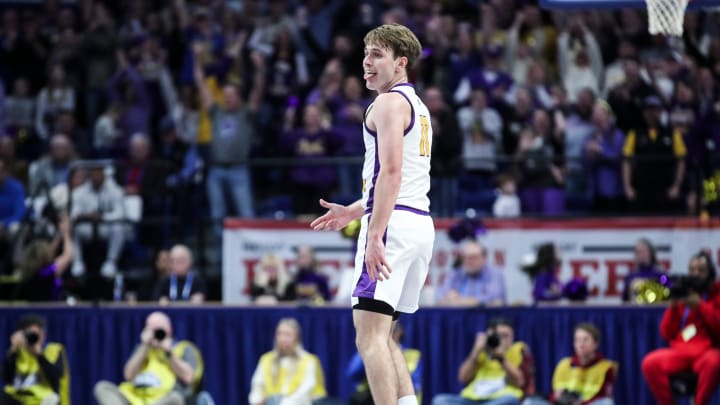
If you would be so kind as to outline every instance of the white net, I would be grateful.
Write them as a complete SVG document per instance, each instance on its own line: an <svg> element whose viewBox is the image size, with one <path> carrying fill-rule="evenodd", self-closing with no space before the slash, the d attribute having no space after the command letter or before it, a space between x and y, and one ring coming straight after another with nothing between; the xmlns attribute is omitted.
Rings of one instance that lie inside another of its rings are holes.
<svg viewBox="0 0 720 405"><path fill-rule="evenodd" d="M688 4L688 0L646 0L649 22L649 32L654 35L666 35L681 36L683 32L683 26L685 10Z"/></svg>

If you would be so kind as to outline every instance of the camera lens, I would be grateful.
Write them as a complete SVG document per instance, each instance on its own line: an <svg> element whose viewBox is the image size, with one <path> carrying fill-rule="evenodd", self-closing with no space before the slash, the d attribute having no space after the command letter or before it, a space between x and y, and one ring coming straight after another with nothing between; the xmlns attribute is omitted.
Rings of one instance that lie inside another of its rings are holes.
<svg viewBox="0 0 720 405"><path fill-rule="evenodd" d="M26 331L24 332L25 338L26 340L29 345L35 345L39 340L39 334L33 331Z"/></svg>
<svg viewBox="0 0 720 405"><path fill-rule="evenodd" d="M154 338L159 341L160 341L164 340L167 334L166 333L163 329L157 329L155 330L154 331Z"/></svg>
<svg viewBox="0 0 720 405"><path fill-rule="evenodd" d="M491 349L496 349L500 344L500 339L498 335L494 333L492 333L487 336L487 340L486 343L488 348Z"/></svg>

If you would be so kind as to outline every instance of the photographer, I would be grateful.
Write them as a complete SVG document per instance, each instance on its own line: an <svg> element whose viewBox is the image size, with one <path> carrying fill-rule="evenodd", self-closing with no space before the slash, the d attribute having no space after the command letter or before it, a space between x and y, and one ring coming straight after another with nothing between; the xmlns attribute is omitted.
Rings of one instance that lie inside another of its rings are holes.
<svg viewBox="0 0 720 405"><path fill-rule="evenodd" d="M490 321L486 332L478 333L472 350L459 369L458 379L463 384L468 384L459 395L449 394L439 394L433 398L432 405L470 405L474 404L491 405L519 405L524 396L533 394L535 389L532 357L528 346L522 342L515 342L513 326L507 319L497 318Z"/></svg>
<svg viewBox="0 0 720 405"><path fill-rule="evenodd" d="M64 353L61 345L54 343L45 345L45 319L34 315L27 315L20 319L16 330L10 338L11 346L6 354L3 366L3 376L5 384L4 391L0 391L0 404L15 405L31 404L50 405L60 404L60 387L64 372L67 366Z"/></svg>
<svg viewBox="0 0 720 405"><path fill-rule="evenodd" d="M95 385L94 395L100 405L140 404L157 405L184 405L186 392L197 381L196 374L199 367L199 354L189 342L174 343L171 322L167 315L161 312L153 312L148 317L140 338L140 343L124 367L124 376L126 381L118 386L108 381L100 381Z"/></svg>
<svg viewBox="0 0 720 405"><path fill-rule="evenodd" d="M720 350L713 346L713 342L717 342L720 337L720 284L715 282L716 272L711 259L707 253L702 252L691 258L688 277L677 280L671 288L671 304L665 311L660 327L661 336L669 343L669 347L658 349L646 355L642 364L642 370L651 391L660 405L668 405L673 404L670 386L670 376L677 373L691 371L697 375L698 379L694 404L703 405L708 403L720 380Z"/></svg>
<svg viewBox="0 0 720 405"><path fill-rule="evenodd" d="M598 350L598 346L600 339L600 333L595 325L588 323L580 323L574 329L573 338L574 356L563 358L557 365L553 374L552 383L553 392L550 396L550 402L540 398L529 398L524 401L523 405L581 405L614 405L613 388L617 373L617 364L605 358Z"/></svg>

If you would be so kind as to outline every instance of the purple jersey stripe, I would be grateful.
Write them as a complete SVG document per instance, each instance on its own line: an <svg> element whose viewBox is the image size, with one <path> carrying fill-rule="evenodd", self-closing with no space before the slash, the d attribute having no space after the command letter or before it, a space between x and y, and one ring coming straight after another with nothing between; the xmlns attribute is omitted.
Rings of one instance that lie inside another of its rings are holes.
<svg viewBox="0 0 720 405"><path fill-rule="evenodd" d="M373 176L371 182L371 186L368 194L368 198L366 206L371 207L374 200L374 190L377 178L379 174L380 166L379 158L378 153L378 144L377 137L374 138L375 145L374 168Z"/></svg>
<svg viewBox="0 0 720 405"><path fill-rule="evenodd" d="M404 131L404 136L408 134L411 129L413 128L415 119L414 108L408 96L404 93L400 91L396 90L391 90L388 92L395 92L401 94L408 102L411 108L411 120L408 126Z"/></svg>
<svg viewBox="0 0 720 405"><path fill-rule="evenodd" d="M412 207L398 204L399 205L395 205L393 209L396 210L405 211L425 216L429 216L430 214L429 212ZM365 214L371 214L372 212L372 206L370 206L365 210Z"/></svg>
<svg viewBox="0 0 720 405"><path fill-rule="evenodd" d="M371 281L369 275L365 261L365 257L363 254L363 265L360 277L356 285L352 295L354 297L360 297L374 299L374 295L377 284L377 281ZM387 228L383 235L383 244L386 245L387 243ZM366 244L365 249L367 246L367 234L366 237ZM368 217L368 225L370 221L370 217Z"/></svg>

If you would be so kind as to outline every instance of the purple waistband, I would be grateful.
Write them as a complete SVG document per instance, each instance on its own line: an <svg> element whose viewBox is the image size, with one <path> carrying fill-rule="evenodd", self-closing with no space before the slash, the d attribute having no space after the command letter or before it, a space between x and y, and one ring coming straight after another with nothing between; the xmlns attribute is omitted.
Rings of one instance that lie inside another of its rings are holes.
<svg viewBox="0 0 720 405"><path fill-rule="evenodd" d="M429 216L429 212L418 209L404 205L395 205L394 210L397 210L410 212L418 215ZM365 210L365 214L369 214L372 213L372 207L370 207Z"/></svg>

